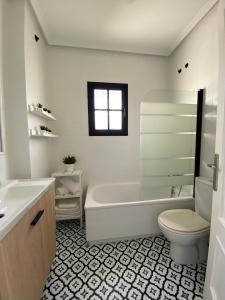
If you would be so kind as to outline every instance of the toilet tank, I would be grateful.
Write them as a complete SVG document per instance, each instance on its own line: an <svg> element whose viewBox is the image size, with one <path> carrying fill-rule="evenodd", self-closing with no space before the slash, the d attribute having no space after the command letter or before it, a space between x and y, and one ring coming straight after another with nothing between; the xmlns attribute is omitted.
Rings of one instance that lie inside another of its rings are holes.
<svg viewBox="0 0 225 300"><path fill-rule="evenodd" d="M195 180L195 210L199 215L205 219L210 222L211 218L212 203L213 189L212 181L208 178L202 177L196 177Z"/></svg>

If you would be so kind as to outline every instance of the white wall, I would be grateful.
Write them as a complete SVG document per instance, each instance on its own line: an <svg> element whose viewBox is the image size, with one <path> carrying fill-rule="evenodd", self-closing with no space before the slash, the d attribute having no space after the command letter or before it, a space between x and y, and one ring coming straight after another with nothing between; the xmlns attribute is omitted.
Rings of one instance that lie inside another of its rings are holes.
<svg viewBox="0 0 225 300"><path fill-rule="evenodd" d="M12 0L10 1L3 1L3 85L4 91L5 111L6 143L6 149L8 157L7 163L8 167L8 174L9 178L30 178L30 162L28 129L26 105L26 89L24 43L24 34L25 0Z"/></svg>
<svg viewBox="0 0 225 300"><path fill-rule="evenodd" d="M0 108L3 118L4 116L4 102L3 83L3 66L2 68L3 62L3 56L2 50L3 44L3 0L0 0L0 101L2 101L2 105ZM6 156L4 140L3 141L3 149L4 153L0 153L0 180L3 179L5 179L7 176L7 166L6 164L7 160L7 156ZM2 130L1 134L4 135L4 128L2 128Z"/></svg>
<svg viewBox="0 0 225 300"><path fill-rule="evenodd" d="M131 181L139 180L139 153L140 141L139 126L140 120L139 116L140 102L151 89L168 89L168 69L167 58L152 56L135 55L91 50L83 50L61 47L49 47L48 52L47 78L48 94L49 99L51 99L53 112L57 119L54 125L55 132L60 136L54 142L51 155L52 161L52 170L59 166L63 156L67 154L73 154L77 156L79 166L83 168L85 172L85 180L88 184L108 182ZM129 95L128 105L129 117L129 135L126 137L89 137L88 132L87 87L87 81L98 81L109 82L128 83Z"/></svg>
<svg viewBox="0 0 225 300"><path fill-rule="evenodd" d="M46 95L46 59L47 45L35 16L29 4L27 4L25 8L25 61L26 83L27 104L33 104L41 103L50 109L49 99ZM51 139L30 138L29 142L31 177L45 177L49 176L50 172L49 168L50 166L49 160L51 156L50 151L51 143ZM51 128L51 124L46 122L44 119L28 114L28 127L30 128L39 127L41 124ZM40 38L38 42L36 42L34 36L36 33Z"/></svg>
<svg viewBox="0 0 225 300"><path fill-rule="evenodd" d="M2 2L8 15L4 15L4 43L4 98L7 103L7 143L9 147L10 177L40 177L49 176L51 171L61 166L61 158L67 154L75 154L78 159L78 163L85 171L85 182L91 183L139 180L139 110L140 100L148 101L152 90L195 90L201 88L207 88L206 103L206 111L215 115L217 74L217 62L216 17L214 9L209 13L174 52L170 57L148 56L61 47L54 47L46 45L39 26L29 6L26 4L24 13L24 0L18 0L6 1L0 0L0 14ZM129 84L129 137L88 137L87 91L86 81L124 82ZM210 177L211 171L206 167L206 163L212 160L214 149L214 143L215 123L212 118L204 119L204 133L213 133L204 135L201 170L202 174ZM38 118L27 116L26 108L27 104L40 102L49 107L57 118L57 122L47 124ZM59 134L59 138L54 141L46 140L31 140L28 136L28 128L45 124ZM177 69L184 66L185 62L190 62L190 67L179 75ZM5 156L0 158L0 165L4 171ZM37 44L34 40L35 32L41 38Z"/></svg>
<svg viewBox="0 0 225 300"><path fill-rule="evenodd" d="M216 8L215 6L186 38L170 57L170 85L171 89L180 90L191 90L206 89L206 94L204 111L203 122L202 146L201 161L201 175L211 177L212 175L212 170L207 167L207 163L212 162L215 149L216 114L217 100L217 88L218 66L218 52L217 29ZM184 66L187 62L190 64L189 68L185 70ZM181 68L183 69L182 73L178 74L177 70Z"/></svg>
<svg viewBox="0 0 225 300"><path fill-rule="evenodd" d="M45 121L28 115L27 110L27 104L40 102L49 108L45 92L46 76L46 64L45 57L47 50L47 46L39 26L29 4L26 0L20 0L2 1L3 5L3 40L3 77L4 95L6 115L5 121L6 133L6 148L8 157L7 161L8 169L8 178L15 178L44 177L49 176L49 172L50 143L48 139L38 140L29 138L28 129L43 124L47 125ZM40 40L36 44L34 37L35 33L40 36ZM0 157L0 167L6 161Z"/></svg>
<svg viewBox="0 0 225 300"><path fill-rule="evenodd" d="M216 15L214 8L197 26L174 52L171 56L167 58L88 50L83 50L61 47L48 47L48 71L47 75L48 85L48 96L52 103L52 108L57 118L57 122L54 125L55 132L59 134L59 138L53 143L52 160L52 170L60 166L61 159L66 154L77 154L78 164L85 169L85 180L88 184L97 183L123 181L133 181L139 179L139 105L141 100L148 101L152 90L162 90L167 89L185 91L191 91L206 88L206 103L204 112L202 150L201 175L211 177L211 170L207 167L207 163L213 160L215 140L215 121L217 97L216 93L217 83L217 63ZM129 137L88 137L88 128L87 99L86 81L124 82L129 84ZM177 71L181 66L184 71L179 75ZM183 68L187 61L190 65L188 69ZM192 100L185 99L184 102L192 102Z"/></svg>

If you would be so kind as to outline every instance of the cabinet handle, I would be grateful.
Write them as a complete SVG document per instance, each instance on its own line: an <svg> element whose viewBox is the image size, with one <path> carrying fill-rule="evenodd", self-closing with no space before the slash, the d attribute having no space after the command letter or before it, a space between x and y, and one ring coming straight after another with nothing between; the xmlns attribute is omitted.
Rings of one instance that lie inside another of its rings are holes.
<svg viewBox="0 0 225 300"><path fill-rule="evenodd" d="M38 222L43 214L44 214L44 210L40 210L30 224L31 226L35 226Z"/></svg>
<svg viewBox="0 0 225 300"><path fill-rule="evenodd" d="M217 191L218 187L218 180L219 164L219 154L215 154L214 157L214 162L212 163L207 164L207 166L213 169L213 190L216 191Z"/></svg>

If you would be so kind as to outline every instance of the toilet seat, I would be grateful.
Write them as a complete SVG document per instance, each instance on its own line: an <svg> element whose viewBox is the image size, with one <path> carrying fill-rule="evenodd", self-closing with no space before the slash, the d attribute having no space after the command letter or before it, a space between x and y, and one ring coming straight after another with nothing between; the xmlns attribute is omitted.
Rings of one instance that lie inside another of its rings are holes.
<svg viewBox="0 0 225 300"><path fill-rule="evenodd" d="M204 232L209 230L210 226L209 222L207 221L195 212L189 209L176 209L172 210L168 210L161 213L158 218L158 222L163 226L174 232L185 234L197 233Z"/></svg>

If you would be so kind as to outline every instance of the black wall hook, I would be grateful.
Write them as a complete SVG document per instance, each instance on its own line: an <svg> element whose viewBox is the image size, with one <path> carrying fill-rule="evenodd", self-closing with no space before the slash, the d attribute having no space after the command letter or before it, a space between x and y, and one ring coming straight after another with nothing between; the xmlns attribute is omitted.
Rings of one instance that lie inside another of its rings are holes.
<svg viewBox="0 0 225 300"><path fill-rule="evenodd" d="M186 70L189 66L189 63L186 63L185 66Z"/></svg>
<svg viewBox="0 0 225 300"><path fill-rule="evenodd" d="M38 42L40 38L35 34L35 35L34 38L35 36L35 41Z"/></svg>
<svg viewBox="0 0 225 300"><path fill-rule="evenodd" d="M178 70L179 75L182 71L182 69L178 69Z"/></svg>

